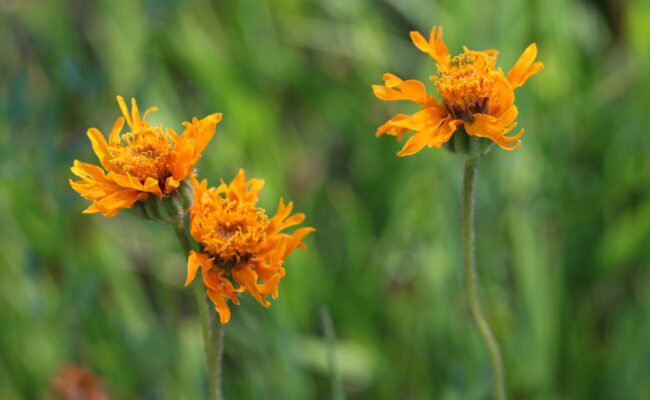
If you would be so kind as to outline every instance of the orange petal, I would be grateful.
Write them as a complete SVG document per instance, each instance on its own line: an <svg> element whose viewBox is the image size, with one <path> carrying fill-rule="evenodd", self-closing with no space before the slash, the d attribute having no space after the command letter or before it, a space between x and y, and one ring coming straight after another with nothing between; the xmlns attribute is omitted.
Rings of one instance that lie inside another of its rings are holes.
<svg viewBox="0 0 650 400"><path fill-rule="evenodd" d="M519 147L522 143L519 139L523 134L523 129L516 135L509 137L505 135L517 126L515 121L518 113L516 106L513 106L499 118L484 114L473 114L474 120L471 124L465 124L466 131L469 135L487 138L493 141L505 150L513 150ZM514 145L509 143L517 141Z"/></svg>
<svg viewBox="0 0 650 400"><path fill-rule="evenodd" d="M379 127L376 132L374 136L378 137L384 134L396 136L398 141L401 141L404 134L410 131L408 128L403 128L395 126L393 123L407 118L410 116L403 114L397 114Z"/></svg>
<svg viewBox="0 0 650 400"><path fill-rule="evenodd" d="M71 172L76 175L87 181L95 181L111 185L116 186L114 182L107 177L104 171L100 167L90 164L82 162L75 160L73 163L73 167L71 167Z"/></svg>
<svg viewBox="0 0 650 400"><path fill-rule="evenodd" d="M430 33L430 37L429 41L430 45L433 49L433 54L431 55L437 62L442 63L448 63L450 55L448 49L443 40L443 30L442 26L436 27L434 26Z"/></svg>
<svg viewBox="0 0 650 400"><path fill-rule="evenodd" d="M207 294L210 299L213 303L217 312L219 315L221 324L225 324L229 322L231 315L230 309L227 303L225 296L220 292L208 289Z"/></svg>
<svg viewBox="0 0 650 400"><path fill-rule="evenodd" d="M119 117L116 121L113 127L109 136L109 141L111 145L116 146L114 145L119 145L121 141L120 136L121 131L123 127L125 121L124 117Z"/></svg>
<svg viewBox="0 0 650 400"><path fill-rule="evenodd" d="M188 257L187 270L187 275L185 283L185 286L188 286L194 279L197 273L199 267L205 265L208 269L212 264L212 259L210 259L209 255L205 253L197 253L191 249Z"/></svg>
<svg viewBox="0 0 650 400"><path fill-rule="evenodd" d="M130 189L116 192L101 199L96 201L82 213L87 214L101 212L104 216L109 217L115 216L121 209L126 209L131 208L134 203L142 198L138 192Z"/></svg>
<svg viewBox="0 0 650 400"><path fill-rule="evenodd" d="M412 41L415 46L421 51L425 53L429 53L430 51L430 47L428 42L419 31L411 31L409 34Z"/></svg>
<svg viewBox="0 0 650 400"><path fill-rule="evenodd" d="M537 47L535 43L531 43L522 54L518 60L509 72L507 78L513 88L517 88L523 85L529 77L539 72L543 69L543 63L539 62L533 63L537 55Z"/></svg>
<svg viewBox="0 0 650 400"><path fill-rule="evenodd" d="M427 42L423 36L418 31L411 31L410 34L411 39L416 47L421 51L430 55L437 62L443 66L449 63L450 54L443 40L443 30L441 26L438 27L434 26L430 33L429 41Z"/></svg>
<svg viewBox="0 0 650 400"><path fill-rule="evenodd" d="M495 117L501 117L503 113L511 109L514 103L514 99L515 97L513 87L500 70L499 71L495 78L495 81L497 88L496 96L491 101L489 114Z"/></svg>
<svg viewBox="0 0 650 400"><path fill-rule="evenodd" d="M412 136L408 139L402 150L397 153L397 156L403 157L404 156L416 154L418 152L427 145L433 131L433 129L426 129L417 132Z"/></svg>
<svg viewBox="0 0 650 400"><path fill-rule="evenodd" d="M305 250L308 248L301 242L307 235L312 233L316 231L316 229L312 227L304 227L295 231L291 236L286 246L285 252L283 256L286 259L296 248L300 248Z"/></svg>
<svg viewBox="0 0 650 400"><path fill-rule="evenodd" d="M140 127L141 123L139 111L135 98L131 98L132 110L132 117L133 125L136 127Z"/></svg>
<svg viewBox="0 0 650 400"><path fill-rule="evenodd" d="M96 128L90 128L87 132L87 136L89 137L93 149L102 166L106 169L109 170L111 157L108 150L108 144L105 138L100 131Z"/></svg>
<svg viewBox="0 0 650 400"><path fill-rule="evenodd" d="M167 128L166 132L174 142L176 142L180 136L177 132L170 128Z"/></svg>
<svg viewBox="0 0 650 400"><path fill-rule="evenodd" d="M225 184L223 181L217 189L217 193L224 193L228 199L251 203L255 204L258 200L258 196L264 185L265 181L261 179L252 178L246 182L246 178L244 169L239 169L238 173L233 179L230 184Z"/></svg>
<svg viewBox="0 0 650 400"><path fill-rule="evenodd" d="M124 175L113 172L109 172L107 177L122 187L132 189L143 192L151 193L159 196L163 195L159 185L157 179L148 176L143 184L139 179L129 175Z"/></svg>
<svg viewBox="0 0 650 400"><path fill-rule="evenodd" d="M180 182L175 179L171 176L166 179L165 184L165 191L166 193L170 193L179 187L180 183Z"/></svg>
<svg viewBox="0 0 650 400"><path fill-rule="evenodd" d="M121 96L116 96L117 101L120 109L129 126L129 127L133 128L133 122L131 118L131 116L129 112L123 97Z"/></svg>
<svg viewBox="0 0 650 400"><path fill-rule="evenodd" d="M375 96L380 99L387 101L408 100L423 105L433 99L426 91L426 89L423 83L417 80L407 80L405 81L393 74L384 74L383 78L385 82L385 86L379 85L372 85L372 89Z"/></svg>
<svg viewBox="0 0 650 400"><path fill-rule="evenodd" d="M144 123L147 121L145 121L147 117L148 116L153 113L158 111L158 107L152 106L154 107L149 107L145 112L142 117L142 122Z"/></svg>
<svg viewBox="0 0 650 400"><path fill-rule="evenodd" d="M263 306L266 308L270 307L270 302L266 301L263 295L260 291L257 283L258 277L256 273L253 269L246 265L244 266L239 266L234 268L231 273L236 282L238 283L252 296Z"/></svg>
<svg viewBox="0 0 650 400"><path fill-rule="evenodd" d="M94 165L80 162L75 159L71 172L83 180L77 182L69 180L71 187L86 199L92 201L96 201L116 192L124 189L106 177L104 172L101 168Z"/></svg>
<svg viewBox="0 0 650 400"><path fill-rule="evenodd" d="M177 139L174 155L172 170L172 175L176 181L182 181L193 169L194 165L193 158L194 158L195 144L194 137L183 135Z"/></svg>
<svg viewBox="0 0 650 400"><path fill-rule="evenodd" d="M460 125L464 124L464 121L457 119L448 119L443 122L433 134L431 139L428 144L429 147L433 147L440 148L444 143L448 142L451 137Z"/></svg>
<svg viewBox="0 0 650 400"><path fill-rule="evenodd" d="M279 292L278 289L279 283L282 278L282 274L277 273L273 275L261 285L259 287L260 291L265 294L271 294L272 298L276 300L279 296Z"/></svg>
<svg viewBox="0 0 650 400"><path fill-rule="evenodd" d="M283 200L281 197L278 209L275 215L269 222L265 231L269 234L277 233L289 227L299 224L304 221L305 217L304 213L299 213L289 216L293 208L293 202L289 202L286 206Z"/></svg>
<svg viewBox="0 0 650 400"><path fill-rule="evenodd" d="M200 121L201 125L201 128L197 130L195 139L196 143L195 150L195 155L198 156L202 153L214 136L216 131L216 127L218 123L222 118L222 114L216 114L209 116Z"/></svg>
<svg viewBox="0 0 650 400"><path fill-rule="evenodd" d="M247 181L245 185L245 190L240 200L246 202L256 203L258 201L258 197L265 183L263 179L252 178Z"/></svg>
<svg viewBox="0 0 650 400"><path fill-rule="evenodd" d="M435 128L440 125L443 120L446 116L446 112L437 107L427 107L405 118L392 122L392 125L398 127L417 131L425 129Z"/></svg>
<svg viewBox="0 0 650 400"><path fill-rule="evenodd" d="M213 259L208 259L203 265L203 278L206 288L222 293L225 296L231 299L236 304L240 304L236 295L244 290L236 290L230 280L226 276L226 271L212 266Z"/></svg>

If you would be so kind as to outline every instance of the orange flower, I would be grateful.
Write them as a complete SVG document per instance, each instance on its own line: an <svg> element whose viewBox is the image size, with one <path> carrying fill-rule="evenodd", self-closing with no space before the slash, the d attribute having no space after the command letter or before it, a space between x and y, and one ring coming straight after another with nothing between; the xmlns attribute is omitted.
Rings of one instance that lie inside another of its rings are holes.
<svg viewBox="0 0 650 400"><path fill-rule="evenodd" d="M257 207L258 196L264 184L262 179L245 180L245 171L241 169L230 184L223 182L216 188L208 188L206 179L199 183L194 177L191 178L195 189L194 205L190 213L190 233L201 246L201 253L191 251L188 258L188 266L186 286L193 281L200 266L208 295L214 304L223 325L230 320L230 310L227 303L228 298L235 304L239 304L237 297L239 293L246 291L265 307L269 307L270 303L266 298L270 294L274 300L278 295L278 284L285 275L284 260L297 248L306 249L302 239L316 229L310 227L301 227L291 234L281 233L285 229L304 222L305 215L301 213L290 215L293 207L291 201L287 204L281 199L275 216L269 218L263 208ZM235 289L230 279L238 284L239 288Z"/></svg>
<svg viewBox="0 0 650 400"><path fill-rule="evenodd" d="M131 208L136 202L145 200L152 195L162 198L169 196L193 171L195 163L200 159L202 152L213 137L217 125L223 116L218 113L212 114L200 120L193 118L192 122L184 122L185 130L181 135L168 128L165 132L162 126L150 126L145 119L151 113L157 111L156 107L148 108L141 118L135 99L132 99L132 109L130 113L122 97L118 95L117 100L123 115L115 123L107 140L97 128L90 128L87 133L102 167L75 160L71 172L82 179L78 181L69 180L71 187L92 203L83 213L101 212L104 216L111 217L115 215L122 209ZM130 128L130 132L120 134L125 121Z"/></svg>
<svg viewBox="0 0 650 400"><path fill-rule="evenodd" d="M520 138L524 129L512 136L506 136L516 125L517 109L514 105L514 90L524 84L528 78L543 69L542 62L534 62L538 50L534 43L527 48L506 76L501 69L495 67L498 52L494 50L472 51L465 47L463 53L452 58L443 40L442 27L433 27L428 42L419 32L411 31L410 37L416 47L434 59L439 71L431 79L439 92L442 103L428 94L423 83L417 80L404 80L392 74L384 74L385 85L372 85L375 96L382 100L408 100L420 105L420 110L412 115L398 114L379 127L375 136L385 134L395 136L401 141L403 135L410 131L415 131L397 156L414 155L426 146L440 148L461 126L469 136L487 138L506 150L515 150L521 143Z"/></svg>

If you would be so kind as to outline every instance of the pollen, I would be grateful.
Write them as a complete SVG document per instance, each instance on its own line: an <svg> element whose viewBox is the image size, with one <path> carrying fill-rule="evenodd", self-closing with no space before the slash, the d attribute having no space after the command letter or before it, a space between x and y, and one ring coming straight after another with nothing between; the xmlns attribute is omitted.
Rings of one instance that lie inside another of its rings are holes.
<svg viewBox="0 0 650 400"><path fill-rule="evenodd" d="M205 250L218 259L228 264L238 263L256 253L260 245L266 237L266 228L268 224L268 218L264 209L256 207L249 203L244 203L229 199L217 198L213 206L203 208L194 218L194 223L203 227L198 239L204 246Z"/></svg>
<svg viewBox="0 0 650 400"><path fill-rule="evenodd" d="M464 53L454 57L450 60L449 65L438 65L438 74L431 78L439 92L444 106L448 112L456 118L468 122L474 122L473 114L477 113L488 114L490 103L496 101L497 86L495 81L494 72L495 56L480 52L472 52L466 48Z"/></svg>
<svg viewBox="0 0 650 400"><path fill-rule="evenodd" d="M171 164L171 157L173 153L173 143L162 131L162 127L149 127L136 132L130 132L123 135L118 146L109 146L109 153L112 158L110 162L115 168L137 178L141 181L145 181L148 176L158 180L160 185L164 185L166 180L170 175L168 166Z"/></svg>

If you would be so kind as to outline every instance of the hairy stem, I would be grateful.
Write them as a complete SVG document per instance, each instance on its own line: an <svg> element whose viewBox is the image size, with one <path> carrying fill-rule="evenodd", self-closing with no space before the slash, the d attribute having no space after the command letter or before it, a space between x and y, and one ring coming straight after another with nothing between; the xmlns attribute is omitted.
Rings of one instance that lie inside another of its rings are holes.
<svg viewBox="0 0 650 400"><path fill-rule="evenodd" d="M466 159L464 170L462 197L462 225L463 247L464 273L465 292L471 313L480 331L490 355L492 367L494 394L496 400L506 400L505 383L505 377L502 358L499 346L487 321L482 312L477 293L477 282L475 252L474 203L475 191L475 181L478 164L478 157Z"/></svg>
<svg viewBox="0 0 650 400"><path fill-rule="evenodd" d="M199 278L192 284L196 299L203 333L204 351L206 357L208 372L208 399L213 400L223 400L222 387L222 365L223 351L224 327L218 319L217 314L212 308L211 303L205 292L204 286ZM186 258L192 248L191 242L182 220L180 220L174 227L175 232Z"/></svg>

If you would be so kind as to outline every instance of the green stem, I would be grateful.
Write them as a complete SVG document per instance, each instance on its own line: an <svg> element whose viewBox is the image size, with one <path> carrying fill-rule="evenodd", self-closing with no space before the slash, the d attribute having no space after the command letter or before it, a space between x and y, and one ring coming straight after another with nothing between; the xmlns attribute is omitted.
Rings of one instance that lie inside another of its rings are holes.
<svg viewBox="0 0 650 400"><path fill-rule="evenodd" d="M204 346L204 352L206 357L208 372L208 399L213 400L223 400L222 387L222 368L224 328L217 317L217 313L213 311L210 301L206 294L204 286L200 279L198 282L194 282L192 286L196 297L203 334ZM173 227L186 258L192 248L191 242L182 220L181 220Z"/></svg>
<svg viewBox="0 0 650 400"><path fill-rule="evenodd" d="M499 346L485 317L482 312L477 293L477 282L475 252L474 205L475 180L478 163L478 157L466 159L464 170L462 197L462 225L465 292L472 316L478 326L490 355L492 367L494 392L495 400L506 400L505 383L505 377L502 358Z"/></svg>

